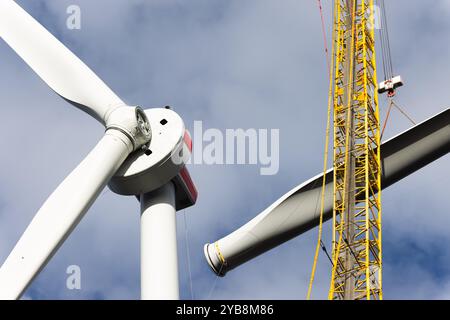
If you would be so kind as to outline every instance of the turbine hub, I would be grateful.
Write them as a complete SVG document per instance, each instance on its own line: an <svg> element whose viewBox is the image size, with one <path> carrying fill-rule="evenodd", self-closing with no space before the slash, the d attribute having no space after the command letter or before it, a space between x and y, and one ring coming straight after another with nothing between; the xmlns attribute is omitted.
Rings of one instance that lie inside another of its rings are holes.
<svg viewBox="0 0 450 320"><path fill-rule="evenodd" d="M122 132L133 142L133 150L136 150L140 148L147 149L148 145L151 140L152 134L149 121L143 109L137 106L125 106L116 108L108 117L106 123L106 130L114 129Z"/></svg>
<svg viewBox="0 0 450 320"><path fill-rule="evenodd" d="M150 124L152 134L152 138L148 145L147 151L140 149L130 154L109 182L109 186L112 191L118 194L125 195L138 195L156 190L170 181L174 182L176 194L176 205L177 211L194 204L197 198L197 192L194 184L185 166L188 161L192 151L192 142L189 134L185 128L184 122L178 114L172 110L165 108L153 108L145 110Z"/></svg>

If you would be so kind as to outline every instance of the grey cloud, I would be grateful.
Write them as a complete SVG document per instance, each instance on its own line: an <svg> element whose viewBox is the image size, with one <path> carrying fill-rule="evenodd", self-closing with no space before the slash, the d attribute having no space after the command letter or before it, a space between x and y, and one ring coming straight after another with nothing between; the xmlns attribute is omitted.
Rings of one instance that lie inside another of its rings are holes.
<svg viewBox="0 0 450 320"><path fill-rule="evenodd" d="M280 173L275 176L260 176L255 166L191 166L190 170L200 192L198 205L179 214L178 226L182 297L189 298L189 278L187 273L183 218L185 212L188 221L193 283L196 298L276 298L303 299L306 294L317 231L311 231L256 259L216 281L203 258L202 245L230 232L250 219L294 186L321 171L324 139L328 81L318 10L314 1L208 1L204 0L180 1L77 1L82 10L82 30L72 31L65 29L65 8L74 1L18 1L62 40L104 79L126 101L146 107L173 105L192 130L193 120L203 120L206 128L280 128ZM0 119L9 119L0 128L1 167L0 180L0 261L4 259L36 211L51 192L89 151L100 137L103 129L86 115L68 105L47 88L4 43L0 41L0 94L2 98ZM60 298L135 299L139 297L139 215L137 203L133 197L123 198L106 191L91 209L75 231L27 292L27 298ZM407 246L417 245L430 237L448 241L448 212L449 202L446 177L450 176L449 156L384 192L385 285L387 298L438 298L443 296L434 293L442 280L436 279L434 267L408 258L410 252L390 241L408 239ZM422 120L443 109L450 100L448 56L450 46L448 28L450 12L445 1L435 1L441 10L428 10L429 5L421 1L400 1L388 2L393 54L396 70L404 76L406 85L399 92L397 100L416 120ZM315 298L325 298L329 283L330 265L325 257L321 255L314 294ZM65 269L70 264L80 264L83 274L83 290L76 292L65 289ZM395 109L386 133L387 137L406 129L411 125ZM330 28L330 5L325 3L328 37ZM437 242L445 263L450 250ZM324 232L330 244L331 226L326 223ZM411 283L419 281L420 291L411 290ZM381 98L383 115L387 104ZM448 272L441 270L447 283Z"/></svg>

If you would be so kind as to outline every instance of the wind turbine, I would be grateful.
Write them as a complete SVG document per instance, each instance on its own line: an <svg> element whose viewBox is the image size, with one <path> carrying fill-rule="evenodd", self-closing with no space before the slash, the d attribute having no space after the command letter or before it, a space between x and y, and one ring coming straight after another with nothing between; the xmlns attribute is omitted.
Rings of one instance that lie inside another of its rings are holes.
<svg viewBox="0 0 450 320"><path fill-rule="evenodd" d="M54 191L39 210L0 269L0 299L17 299L52 257L108 183L111 190L122 195L136 195L141 202L141 298L146 299L179 299L175 212L196 203L197 191L185 166L192 149L192 142L180 116L169 108L157 108L144 110L138 106L129 106L118 97L96 74L31 16L12 0L0 0L0 37L63 99L92 116L105 126L105 134L94 148Z"/></svg>
<svg viewBox="0 0 450 320"><path fill-rule="evenodd" d="M219 276L223 276L229 271L267 251L295 237L300 235L319 224L320 209L318 203L322 189L323 174L319 174L289 191L270 206L250 221L233 232L212 244L205 244L204 253L207 261L212 270ZM450 108L394 137L381 144L382 174L382 189L386 188L450 152ZM324 221L332 218L333 202L333 169L329 169L326 174Z"/></svg>

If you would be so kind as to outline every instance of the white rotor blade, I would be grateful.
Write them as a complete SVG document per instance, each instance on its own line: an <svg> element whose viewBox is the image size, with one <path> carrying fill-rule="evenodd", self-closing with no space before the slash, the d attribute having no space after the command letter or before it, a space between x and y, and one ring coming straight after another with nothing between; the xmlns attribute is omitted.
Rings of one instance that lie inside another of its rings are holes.
<svg viewBox="0 0 450 320"><path fill-rule="evenodd" d="M131 141L122 133L116 130L107 130L103 137L92 151L86 157L55 190L39 210L14 248L0 269L0 299L15 299L19 298L28 285L44 266L78 223L112 176L133 149Z"/></svg>
<svg viewBox="0 0 450 320"><path fill-rule="evenodd" d="M77 57L30 15L12 0L0 0L0 36L56 93L77 107L88 113L104 124L109 113L116 107L126 105L100 78Z"/></svg>
<svg viewBox="0 0 450 320"><path fill-rule="evenodd" d="M268 208L246 224L230 234L212 244L206 244L204 250L207 261L215 273L222 276L228 271L281 244L301 234L318 225L320 212L320 200L323 175L319 174L288 192ZM383 189L393 184L428 164L450 152L450 109L448 109L422 123L383 143L380 150L382 163L382 180L381 184ZM333 208L333 169L329 169L326 174L324 221L332 218Z"/></svg>

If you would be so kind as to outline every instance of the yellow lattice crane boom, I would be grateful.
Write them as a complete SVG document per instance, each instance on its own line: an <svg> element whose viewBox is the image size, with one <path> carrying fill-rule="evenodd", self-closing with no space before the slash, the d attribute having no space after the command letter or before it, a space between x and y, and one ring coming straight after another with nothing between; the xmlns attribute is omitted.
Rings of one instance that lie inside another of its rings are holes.
<svg viewBox="0 0 450 320"><path fill-rule="evenodd" d="M333 137L334 143L334 197L332 255L333 267L329 295L329 299L382 299L381 201L381 195L380 132L375 50L373 0L334 0L333 36L334 48L332 84L334 131Z"/></svg>

